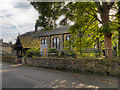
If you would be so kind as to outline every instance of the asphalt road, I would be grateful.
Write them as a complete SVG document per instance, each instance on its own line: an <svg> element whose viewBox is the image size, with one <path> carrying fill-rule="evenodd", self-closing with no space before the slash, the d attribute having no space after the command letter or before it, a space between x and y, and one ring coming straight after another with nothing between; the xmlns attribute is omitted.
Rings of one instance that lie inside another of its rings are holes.
<svg viewBox="0 0 120 90"><path fill-rule="evenodd" d="M58 71L46 69L40 68L39 69L32 67L24 66L20 64L18 64L4 63L6 62L2 63L2 88L118 88L117 78L111 78L107 79L105 78L101 78L90 76L83 75L70 73Z"/></svg>

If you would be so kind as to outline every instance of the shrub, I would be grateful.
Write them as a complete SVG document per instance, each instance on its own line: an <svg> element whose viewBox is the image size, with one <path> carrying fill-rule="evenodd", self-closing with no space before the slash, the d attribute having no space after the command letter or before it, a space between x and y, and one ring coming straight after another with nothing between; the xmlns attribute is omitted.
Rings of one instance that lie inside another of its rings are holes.
<svg viewBox="0 0 120 90"><path fill-rule="evenodd" d="M60 54L60 57L66 57L65 52L63 50Z"/></svg>
<svg viewBox="0 0 120 90"><path fill-rule="evenodd" d="M57 54L59 54L57 49L55 48L49 48L48 51L48 56L54 56L52 57L57 56L59 55Z"/></svg>
<svg viewBox="0 0 120 90"><path fill-rule="evenodd" d="M40 49L36 48L32 48L26 51L26 57L40 57L41 56L40 51Z"/></svg>

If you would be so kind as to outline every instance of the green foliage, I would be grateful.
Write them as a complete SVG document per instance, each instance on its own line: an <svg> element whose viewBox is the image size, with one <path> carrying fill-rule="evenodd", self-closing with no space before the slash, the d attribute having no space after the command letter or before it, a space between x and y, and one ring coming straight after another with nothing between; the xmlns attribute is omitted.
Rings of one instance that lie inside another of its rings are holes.
<svg viewBox="0 0 120 90"><path fill-rule="evenodd" d="M60 15L60 12L61 8L60 10L61 6L65 3L59 2L31 2L31 3L38 12L40 14L37 21L36 22L36 27L41 27L46 30L49 30L55 27L56 27L57 23L56 25L56 21Z"/></svg>
<svg viewBox="0 0 120 90"><path fill-rule="evenodd" d="M64 57L62 58L66 57L65 52L63 51L60 53L60 57Z"/></svg>
<svg viewBox="0 0 120 90"><path fill-rule="evenodd" d="M41 56L40 53L40 49L36 48L32 48L26 51L26 55L24 56L29 57L40 57Z"/></svg>
<svg viewBox="0 0 120 90"><path fill-rule="evenodd" d="M70 27L69 31L71 35L71 39L65 42L65 49L64 47L65 51L66 51L70 53L71 53L75 52L76 54L80 53L81 55L82 51L83 50L89 48L94 48L94 44L98 43L97 42L97 38L101 39L99 40L101 41L105 39L101 36L103 36L103 33L100 33L100 28L98 26L99 23L94 16L95 15L98 13L94 11L93 12L89 9L94 7L95 9L94 4L95 3L89 3L85 2L83 3L77 3L76 8L77 6L76 16L75 14L76 19L75 20L75 24ZM85 52L84 55L86 55ZM90 57L92 55L91 53ZM72 47L72 51L71 49Z"/></svg>
<svg viewBox="0 0 120 90"><path fill-rule="evenodd" d="M117 3L118 7L117 17L118 25L118 57L120 57L120 1Z"/></svg>
<svg viewBox="0 0 120 90"><path fill-rule="evenodd" d="M69 25L71 24L67 21L74 21L75 17L76 13L75 15L77 9L76 7L77 3L69 2L31 2L32 5L38 12L40 14L37 21L36 22L36 27L41 27L45 30L51 30L51 29L56 27L57 25L64 26ZM56 23L56 19L57 20L61 17L59 16L63 16L65 17L61 20L60 20L59 24Z"/></svg>
<svg viewBox="0 0 120 90"><path fill-rule="evenodd" d="M64 42L64 49L65 57L71 57L69 56L75 57L75 52L74 47L75 47L73 43L74 41L72 37L69 39L69 40Z"/></svg>
<svg viewBox="0 0 120 90"><path fill-rule="evenodd" d="M49 48L48 51L48 56L54 56L52 57L57 56L59 55L59 54L58 50L55 48Z"/></svg>
<svg viewBox="0 0 120 90"><path fill-rule="evenodd" d="M109 20L103 20L103 16L106 14L104 13L109 14L108 15L110 14L102 11L107 11L105 9L105 7L108 11L113 7L112 3L115 4L112 2L102 2L102 6L99 2L95 3L97 2L33 2L31 3L34 7L39 13L40 14L39 18L36 22L36 26L38 27L40 26L45 30L50 30L58 25L63 26L65 25L69 25L69 23L68 21L74 22L74 24L69 30L69 31L71 35L71 41L65 42L68 43L65 48L65 50L67 49L70 54L74 52L77 53L81 53L81 49L94 48L94 44L97 44L97 39L98 37L101 42L102 40L103 42L105 33L113 34L114 32L115 31L119 29L115 27L119 25L117 25ZM56 23L56 20L60 18L60 16L64 16L64 17L60 22L59 24ZM102 27L99 27L99 24L102 24ZM99 16L100 14L101 19L99 19ZM71 46L72 48L74 50L71 50ZM109 17L110 16L106 17L109 19ZM111 5L111 6L109 5L110 3ZM110 18L110 19L114 20L111 18ZM105 42L101 43L104 44L104 43ZM98 12L99 14L98 16ZM118 21L120 21L119 19ZM110 48L112 48L111 46Z"/></svg>
<svg viewBox="0 0 120 90"><path fill-rule="evenodd" d="M55 48L49 48L48 51L48 53L58 53L57 49Z"/></svg>

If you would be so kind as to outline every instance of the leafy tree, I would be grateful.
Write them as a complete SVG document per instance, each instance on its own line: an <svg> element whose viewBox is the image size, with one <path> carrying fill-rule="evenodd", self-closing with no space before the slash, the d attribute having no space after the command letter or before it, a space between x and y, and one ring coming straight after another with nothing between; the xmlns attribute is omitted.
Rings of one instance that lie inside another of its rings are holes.
<svg viewBox="0 0 120 90"><path fill-rule="evenodd" d="M106 57L110 57L114 56L112 54L112 38L111 38L112 36L111 29L109 25L110 21L109 16L109 12L112 7L114 3L115 2L101 2L101 5L100 2L90 3L85 3L81 2L83 3L78 3L78 5L77 9L78 9L76 22L74 23L77 24L73 26L77 27L75 26L77 25L79 28L75 28L76 29L71 28L73 29L70 29L75 31L75 29L81 30L79 29L83 30L82 33L83 35L81 36L83 36L85 32L86 36L90 33L88 28L93 26L94 28L92 30L96 29L95 28L94 26L97 24L97 21L102 24L102 30L99 32L102 32L104 35L104 43L106 55ZM99 14L101 18L101 21L98 17L97 13L99 13ZM88 40L88 41L92 39L89 39L86 37ZM87 25L84 24L88 23L87 24ZM94 32L90 31L92 32L91 34ZM83 44L82 44L80 45L85 45ZM85 15L86 14L88 15Z"/></svg>
<svg viewBox="0 0 120 90"><path fill-rule="evenodd" d="M90 49L89 45L90 46L92 46L91 48L93 48L93 44L94 46L97 37L99 37L100 33L98 32L99 26L98 28L98 23L99 23L94 16L94 15L98 14L95 12L91 12L90 8L92 4L94 7L94 3L78 3L78 8L76 13L77 13L75 17L76 17L75 24L69 29L71 30L69 30L72 35L73 36L77 36L75 37L74 38L74 42L77 44L74 46L78 46L78 48L82 48L84 49L89 47ZM82 10L81 12L81 8L83 8Z"/></svg>
<svg viewBox="0 0 120 90"><path fill-rule="evenodd" d="M61 3L63 2L33 2L31 3L39 13L40 14L39 18L36 23L36 27L38 26L42 26L42 28L47 29L51 29L57 26L56 21L61 15L62 15L66 16L61 21L59 24L60 25L67 25L69 24L68 21L74 21L75 24L71 27L70 32L74 35L73 39L75 39L75 43L78 44L76 49L79 50L78 47L80 48L80 46L84 48L84 47L88 47L85 45L90 45L91 42L93 44L94 42L99 40L98 38L101 36L102 36L98 31L98 30L103 33L104 37L104 43L106 55L106 57L110 57L110 59L113 55L112 54L112 32L110 26L109 12L112 7L114 3L115 2L107 2L107 1L105 2L71 2L65 3L67 2ZM99 29L98 26L99 23L103 24L102 25L102 29ZM98 13L100 14L101 20L98 17ZM90 38L88 35L88 34L92 35ZM85 40L85 44L84 42ZM74 44L73 46L75 46ZM97 37L97 40L96 39ZM99 43L98 44L99 46Z"/></svg>
<svg viewBox="0 0 120 90"><path fill-rule="evenodd" d="M35 30L37 30L37 27L40 27L45 30L49 30L55 27L56 27L56 21L58 18L60 14L59 15L60 9L61 8L63 3L57 2L31 2L31 3L38 12L39 14L38 20L36 21Z"/></svg>
<svg viewBox="0 0 120 90"><path fill-rule="evenodd" d="M120 58L120 1L116 4L118 4L118 26L119 24L118 29L118 55Z"/></svg>
<svg viewBox="0 0 120 90"><path fill-rule="evenodd" d="M118 55L120 58L120 1L118 2L113 6L112 10L117 11L115 12L118 12L113 15L112 16L116 19L112 19L114 20L110 23L110 25L112 29L113 37L113 41L112 41L114 46L118 44ZM117 41L118 41L118 42L117 43Z"/></svg>
<svg viewBox="0 0 120 90"><path fill-rule="evenodd" d="M110 21L109 16L109 12L112 7L114 3L115 2L109 2L111 3L106 2L102 2L102 6L100 3L101 2L95 2L96 4L96 6L100 15L102 22L103 29L104 33L104 45L106 50L105 51L106 57L113 57L112 52L112 41L111 37L112 37L111 29L109 27L109 23Z"/></svg>

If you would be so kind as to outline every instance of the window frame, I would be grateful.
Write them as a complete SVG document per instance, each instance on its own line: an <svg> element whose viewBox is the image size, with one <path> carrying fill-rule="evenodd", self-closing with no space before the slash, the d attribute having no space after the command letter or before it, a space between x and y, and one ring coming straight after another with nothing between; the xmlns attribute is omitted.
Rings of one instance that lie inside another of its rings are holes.
<svg viewBox="0 0 120 90"><path fill-rule="evenodd" d="M59 50L60 50L60 37L53 37L53 47Z"/></svg>
<svg viewBox="0 0 120 90"><path fill-rule="evenodd" d="M70 35L67 35L66 37L66 41L67 41L70 39ZM69 36L69 39L68 38Z"/></svg>
<svg viewBox="0 0 120 90"><path fill-rule="evenodd" d="M46 38L42 38L41 40L41 44L47 44L47 39Z"/></svg>

